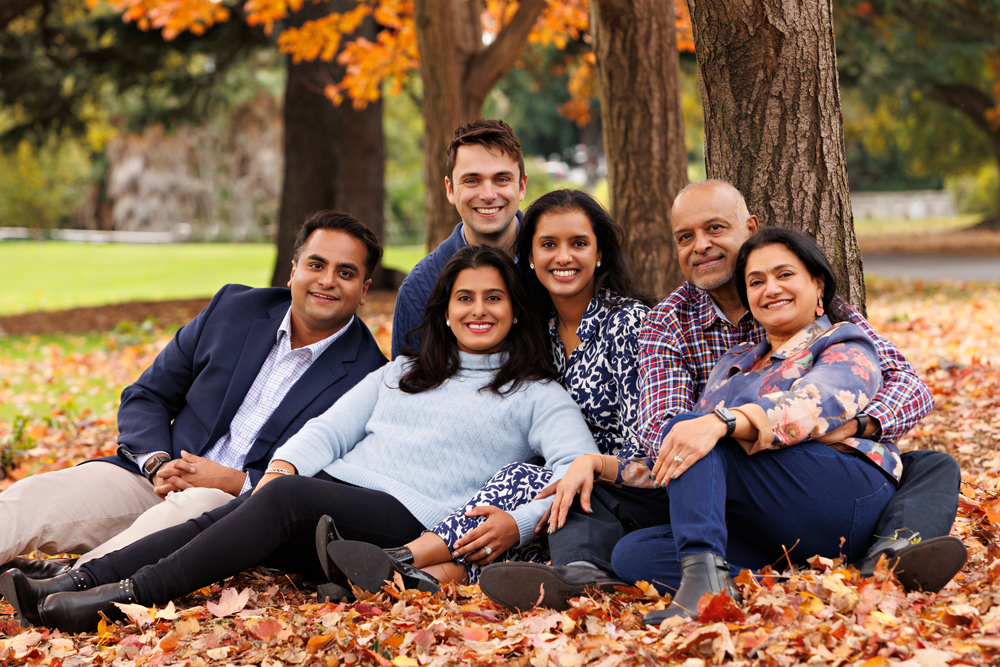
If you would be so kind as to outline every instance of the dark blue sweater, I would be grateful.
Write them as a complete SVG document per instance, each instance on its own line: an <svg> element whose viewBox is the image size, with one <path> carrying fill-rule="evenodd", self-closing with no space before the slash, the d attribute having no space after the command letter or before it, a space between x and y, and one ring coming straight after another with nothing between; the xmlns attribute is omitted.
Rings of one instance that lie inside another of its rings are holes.
<svg viewBox="0 0 1000 667"><path fill-rule="evenodd" d="M404 353L407 348L414 354L419 350L420 342L419 332L407 333L421 323L425 307L441 272L452 256L460 249L468 245L464 236L463 223L459 223L450 236L417 264L404 280L398 292L393 317L391 353L393 359ZM519 225L523 214L518 210L515 224Z"/></svg>

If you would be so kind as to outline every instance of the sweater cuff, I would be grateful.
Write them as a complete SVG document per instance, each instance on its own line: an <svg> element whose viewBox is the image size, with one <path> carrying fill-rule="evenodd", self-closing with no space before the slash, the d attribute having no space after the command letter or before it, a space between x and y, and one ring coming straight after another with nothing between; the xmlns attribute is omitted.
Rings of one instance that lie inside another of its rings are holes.
<svg viewBox="0 0 1000 667"><path fill-rule="evenodd" d="M534 500L513 510L509 513L514 519L518 526L520 537L519 547L524 547L538 537L534 530L535 527L547 508L551 505L553 498L552 497L539 500Z"/></svg>

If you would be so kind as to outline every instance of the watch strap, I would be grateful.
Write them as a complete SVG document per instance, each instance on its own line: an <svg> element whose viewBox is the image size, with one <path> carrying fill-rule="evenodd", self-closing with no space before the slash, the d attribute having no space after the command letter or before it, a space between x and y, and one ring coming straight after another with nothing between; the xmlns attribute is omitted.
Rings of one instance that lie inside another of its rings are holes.
<svg viewBox="0 0 1000 667"><path fill-rule="evenodd" d="M157 472L163 465L171 460L169 456L159 454L152 457L145 462L142 467L142 473L150 483L153 483L153 479Z"/></svg>
<svg viewBox="0 0 1000 667"><path fill-rule="evenodd" d="M725 423L727 427L726 435L723 437L731 437L735 431L736 427L736 418L734 414L724 407L719 407L712 412Z"/></svg>
<svg viewBox="0 0 1000 667"><path fill-rule="evenodd" d="M859 411L856 417L858 424L858 428L853 437L858 438L864 437L864 435L868 425L869 417L864 411Z"/></svg>

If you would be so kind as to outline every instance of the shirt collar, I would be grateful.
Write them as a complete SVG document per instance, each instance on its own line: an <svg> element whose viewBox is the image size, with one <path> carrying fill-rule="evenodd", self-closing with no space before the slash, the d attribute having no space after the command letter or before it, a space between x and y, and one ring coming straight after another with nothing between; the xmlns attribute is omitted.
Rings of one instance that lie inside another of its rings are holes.
<svg viewBox="0 0 1000 667"><path fill-rule="evenodd" d="M797 333L791 338L778 351L771 351L769 358L773 363L793 357L808 347L821 335L833 326L826 315L818 318ZM744 342L745 349L733 351L739 353L733 364L726 372L730 376L736 373L745 371L751 367L770 349L770 342L765 335L758 344L752 345ZM746 350L751 350L751 354L745 354Z"/></svg>
<svg viewBox="0 0 1000 667"><path fill-rule="evenodd" d="M616 302L616 298L609 290L603 289L600 293L600 298L596 294L591 300L578 326L576 333L581 342L590 340L597 331L600 325L610 313L610 309L602 303L602 299L608 302ZM554 309L549 321L549 332L553 339L558 339L557 318Z"/></svg>
<svg viewBox="0 0 1000 667"><path fill-rule="evenodd" d="M734 323L729 321L709 293L695 286L689 282L690 287L696 292L697 296L695 307L702 329L708 329L717 322L725 323L735 327L746 318L751 317L749 311L745 312L738 322Z"/></svg>
<svg viewBox="0 0 1000 667"><path fill-rule="evenodd" d="M356 315L350 319L346 325L342 327L336 332L325 338L310 345L298 349L307 351L312 359L315 360L338 339L346 332L353 322ZM276 333L276 344L280 346L285 354L291 350L291 307L289 307Z"/></svg>
<svg viewBox="0 0 1000 667"><path fill-rule="evenodd" d="M459 247L466 247L469 245L464 233L464 221L458 224L459 229L460 227L458 236L459 240ZM516 232L519 232L521 222L523 218L523 214L519 209L516 213L515 218ZM515 255L514 260L517 264L518 259Z"/></svg>

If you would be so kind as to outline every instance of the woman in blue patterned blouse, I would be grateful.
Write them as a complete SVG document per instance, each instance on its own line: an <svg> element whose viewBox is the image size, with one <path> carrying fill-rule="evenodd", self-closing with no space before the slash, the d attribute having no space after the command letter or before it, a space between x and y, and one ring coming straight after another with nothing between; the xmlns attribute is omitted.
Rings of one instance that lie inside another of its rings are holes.
<svg viewBox="0 0 1000 667"><path fill-rule="evenodd" d="M653 300L637 288L629 259L623 250L624 232L606 210L587 193L569 189L551 192L538 199L526 210L515 247L517 255L529 259L520 263L524 282L536 312L549 321L552 361L562 383L579 406L600 452L626 460L646 456L637 436L637 412L639 397L636 336ZM454 558L465 563L469 582L477 581L479 568L496 560L549 561L548 553L536 543L507 550L516 535L506 513L532 499L551 483L551 471L536 465L517 463L504 468L470 501L432 530L452 546Z"/></svg>
<svg viewBox="0 0 1000 667"><path fill-rule="evenodd" d="M836 280L827 260L809 238L791 230L768 226L742 246L735 265L739 297L768 335L761 343L734 345L713 368L694 414L675 416L648 479L669 492L669 524L630 533L617 544L611 561L618 576L630 581L646 580L676 592L670 608L646 615L645 622L655 624L674 615L694 615L702 593L723 591L739 596L730 574L780 564L804 564L812 556L836 557L843 554L850 563L865 554L881 512L895 491L902 468L896 446L857 437L837 438L834 431L856 417L882 385L875 344L858 326L840 317L835 304ZM614 462L601 455L585 455L576 460L561 482L552 508L553 523L563 516L576 493Z"/></svg>

